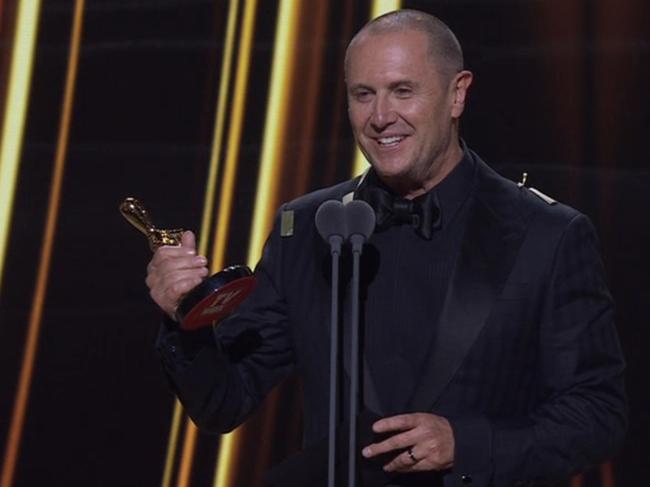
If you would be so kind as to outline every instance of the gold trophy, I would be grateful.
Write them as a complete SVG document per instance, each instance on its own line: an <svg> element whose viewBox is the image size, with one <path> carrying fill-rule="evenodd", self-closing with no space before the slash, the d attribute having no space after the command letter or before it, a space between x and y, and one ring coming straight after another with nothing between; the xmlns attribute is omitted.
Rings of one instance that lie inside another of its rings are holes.
<svg viewBox="0 0 650 487"><path fill-rule="evenodd" d="M176 313L181 328L185 330L193 330L205 326L218 323L232 313L236 308L252 291L255 285L255 279L250 269L243 265L233 265L207 278L183 297L178 306ZM160 247L166 245L179 246L184 229L162 229L156 228L143 205L135 198L129 197L124 200L120 206L120 212L130 223L147 237L151 250L155 252Z"/></svg>

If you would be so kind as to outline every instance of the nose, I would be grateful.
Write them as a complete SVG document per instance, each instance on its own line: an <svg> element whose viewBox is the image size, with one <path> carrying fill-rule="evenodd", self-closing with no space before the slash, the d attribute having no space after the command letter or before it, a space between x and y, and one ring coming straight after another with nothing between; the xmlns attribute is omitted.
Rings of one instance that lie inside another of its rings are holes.
<svg viewBox="0 0 650 487"><path fill-rule="evenodd" d="M372 115L370 121L372 128L377 132L381 132L397 121L397 114L389 97L385 95L378 95L375 97Z"/></svg>

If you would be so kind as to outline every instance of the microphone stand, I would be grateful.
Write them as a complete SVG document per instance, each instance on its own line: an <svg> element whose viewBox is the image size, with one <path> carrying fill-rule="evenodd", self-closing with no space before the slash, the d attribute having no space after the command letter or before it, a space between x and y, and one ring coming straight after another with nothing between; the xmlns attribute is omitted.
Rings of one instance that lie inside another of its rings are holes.
<svg viewBox="0 0 650 487"><path fill-rule="evenodd" d="M337 235L330 237L332 264L331 287L331 312L330 335L330 360L329 409L329 433L328 456L328 487L335 487L336 432L336 428L338 380L338 330L339 278L339 266L342 238Z"/></svg>
<svg viewBox="0 0 650 487"><path fill-rule="evenodd" d="M360 352L359 341L359 306L360 260L364 244L374 231L375 225L375 212L366 202L359 200L354 200L345 205L345 211L348 234L352 249L353 263L353 269L351 295L351 336L350 345L351 349L350 356L350 401L349 418L350 422L348 456L348 487L355 487L357 478L356 464L357 442L357 420L359 409L359 356Z"/></svg>
<svg viewBox="0 0 650 487"><path fill-rule="evenodd" d="M347 238L347 232L345 212L342 202L335 200L328 200L320 205L315 216L315 223L320 236L329 244L332 263L331 288L330 352L329 421L328 429L329 433L328 456L328 487L335 487L336 435L338 383L338 332L339 326L338 322L339 314L339 264L342 244Z"/></svg>
<svg viewBox="0 0 650 487"><path fill-rule="evenodd" d="M365 238L363 235L355 234L350 237L352 247L353 263L351 317L351 327L350 390L349 421L350 421L349 431L348 462L348 487L355 487L356 483L357 416L358 410L359 368L359 290L360 258Z"/></svg>

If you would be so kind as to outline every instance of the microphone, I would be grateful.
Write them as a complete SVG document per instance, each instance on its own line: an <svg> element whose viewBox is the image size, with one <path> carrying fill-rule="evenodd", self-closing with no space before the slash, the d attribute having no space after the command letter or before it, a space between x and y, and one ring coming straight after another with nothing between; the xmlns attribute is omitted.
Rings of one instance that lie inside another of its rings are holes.
<svg viewBox="0 0 650 487"><path fill-rule="evenodd" d="M362 246L372 234L375 228L376 220L375 212L369 204L362 200L353 200L344 205L345 217L349 238L353 248L353 252L361 252Z"/></svg>
<svg viewBox="0 0 650 487"><path fill-rule="evenodd" d="M344 206L342 202L335 200L328 200L321 204L316 212L315 219L316 228L321 236L331 247L331 253L340 254L342 244L348 237Z"/></svg>
<svg viewBox="0 0 650 487"><path fill-rule="evenodd" d="M330 336L329 440L328 451L328 487L335 487L336 431L337 416L338 336L338 303L339 259L343 242L349 239L352 245L353 262L351 336L351 369L349 429L348 447L348 487L356 487L356 428L358 408L359 368L359 298L360 258L364 244L374 231L376 220L375 213L368 203L360 200L353 200L345 204L336 200L328 200L320 205L315 216L315 225L322 238L330 245L332 261Z"/></svg>

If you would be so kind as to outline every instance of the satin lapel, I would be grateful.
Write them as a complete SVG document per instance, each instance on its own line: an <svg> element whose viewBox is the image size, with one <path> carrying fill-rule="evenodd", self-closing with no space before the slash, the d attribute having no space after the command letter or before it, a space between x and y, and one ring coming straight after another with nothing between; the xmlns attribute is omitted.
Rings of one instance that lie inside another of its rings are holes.
<svg viewBox="0 0 650 487"><path fill-rule="evenodd" d="M513 266L522 238L522 232L507 226L513 223L498 218L494 211L485 206L478 192L468 216L467 227L452 276L438 324L438 331L429 361L424 370L421 385L415 392L411 402L412 410L423 411L431 409L459 367L484 326L493 304Z"/></svg>

